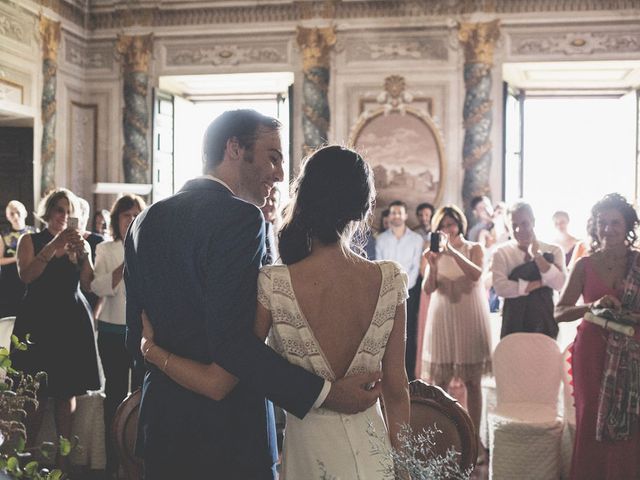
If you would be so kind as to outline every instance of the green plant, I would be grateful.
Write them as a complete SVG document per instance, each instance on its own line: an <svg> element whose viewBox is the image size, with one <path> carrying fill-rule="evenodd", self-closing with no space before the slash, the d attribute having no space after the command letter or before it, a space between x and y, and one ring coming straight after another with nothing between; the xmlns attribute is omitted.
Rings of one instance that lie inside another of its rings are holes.
<svg viewBox="0 0 640 480"><path fill-rule="evenodd" d="M0 368L6 372L4 379L0 379L0 472L13 479L54 480L62 480L66 478L63 472L58 469L50 470L41 466L35 458L38 454L46 460L54 460L56 455L68 456L73 447L72 443L67 439L60 437L57 443L49 442L44 442L36 448L26 448L27 435L25 421L28 416L34 413L38 406L37 393L41 382L46 381L46 373L42 372L35 375L26 374L13 368L9 350L1 346L0 351ZM22 342L15 336L11 337L13 349L21 351L28 350L29 336Z"/></svg>

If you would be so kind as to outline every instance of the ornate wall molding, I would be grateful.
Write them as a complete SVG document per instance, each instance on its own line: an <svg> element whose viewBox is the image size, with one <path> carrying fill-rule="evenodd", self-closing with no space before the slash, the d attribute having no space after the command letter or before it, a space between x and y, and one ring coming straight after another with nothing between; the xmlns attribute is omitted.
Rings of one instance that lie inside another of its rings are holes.
<svg viewBox="0 0 640 480"><path fill-rule="evenodd" d="M0 9L0 36L4 37L24 45L31 46L35 38L33 23L30 19L22 18Z"/></svg>
<svg viewBox="0 0 640 480"><path fill-rule="evenodd" d="M210 65L214 66L250 64L290 64L288 41L263 42L250 44L232 43L204 45L200 42L186 45L166 45L165 49L166 61L166 66L178 67Z"/></svg>
<svg viewBox="0 0 640 480"><path fill-rule="evenodd" d="M68 128L68 143L69 157L67 176L67 182L72 191L83 198L88 199L92 198L91 185L96 181L98 130L98 104L84 104L73 101L69 105Z"/></svg>
<svg viewBox="0 0 640 480"><path fill-rule="evenodd" d="M112 70L114 65L114 48L113 44L88 45L81 41L65 37L63 42L64 50L64 58L67 63L88 70Z"/></svg>
<svg viewBox="0 0 640 480"><path fill-rule="evenodd" d="M163 8L161 0L141 2L137 8L128 7L94 6L89 15L89 26L90 30L122 28L133 25L167 27L190 25L291 22L299 22L311 16L315 18L323 18L326 12L326 0L317 0L312 2L291 0L287 3L270 4L230 5L215 6L203 1L196 3L187 1L184 8ZM598 12L610 10L629 10L638 9L636 0L450 0L356 0L347 2L335 2L332 9L333 19L390 18L406 18L460 15L481 12L500 14L573 12ZM66 0L56 0L63 4Z"/></svg>
<svg viewBox="0 0 640 480"><path fill-rule="evenodd" d="M437 36L433 35L421 36L412 35L412 36L383 37L377 36L373 38L348 38L340 42L344 44L345 57L346 63L366 61L422 61L426 60L447 61L449 57L448 40L447 36Z"/></svg>
<svg viewBox="0 0 640 480"><path fill-rule="evenodd" d="M558 56L562 57L580 55L609 54L635 54L640 53L640 29L636 28L635 30L620 31L616 30L596 32L590 31L576 31L568 33L557 32L513 33L509 35L510 43L509 52L511 56L525 57L530 56L538 57L542 55Z"/></svg>

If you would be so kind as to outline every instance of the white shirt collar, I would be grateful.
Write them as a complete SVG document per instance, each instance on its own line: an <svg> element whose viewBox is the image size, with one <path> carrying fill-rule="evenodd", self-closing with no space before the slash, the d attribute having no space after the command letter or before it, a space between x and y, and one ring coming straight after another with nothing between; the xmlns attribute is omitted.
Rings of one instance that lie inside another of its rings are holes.
<svg viewBox="0 0 640 480"><path fill-rule="evenodd" d="M201 178L205 178L219 183L225 187L235 196L235 194L228 184L216 177L208 174L204 174Z"/></svg>

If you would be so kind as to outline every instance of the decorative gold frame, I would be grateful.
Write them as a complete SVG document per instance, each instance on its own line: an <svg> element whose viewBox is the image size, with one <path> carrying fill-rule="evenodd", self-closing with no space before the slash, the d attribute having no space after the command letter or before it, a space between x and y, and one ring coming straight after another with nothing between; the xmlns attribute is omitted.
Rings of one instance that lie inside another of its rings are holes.
<svg viewBox="0 0 640 480"><path fill-rule="evenodd" d="M419 110L409 106L403 106L400 108L392 109L381 107L363 112L359 117L349 134L349 145L355 147L359 137L368 124L375 119L389 113L398 113L408 115L412 115L422 122L431 132L434 138L438 155L439 170L438 189L433 204L437 206L443 197L444 181L446 174L446 166L443 136L439 128L430 116Z"/></svg>

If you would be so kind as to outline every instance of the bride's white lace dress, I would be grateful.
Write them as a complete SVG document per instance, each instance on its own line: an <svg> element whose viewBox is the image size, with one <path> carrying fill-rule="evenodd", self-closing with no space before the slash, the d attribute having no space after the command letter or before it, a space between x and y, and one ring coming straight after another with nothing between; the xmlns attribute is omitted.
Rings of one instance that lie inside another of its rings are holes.
<svg viewBox="0 0 640 480"><path fill-rule="evenodd" d="M386 467L392 466L390 458L382 453L375 453L381 450L389 451L390 445L379 402L365 411L354 415L341 414L321 408L311 410L302 421L292 415L287 416L283 456L282 480L314 479L365 480L394 478L383 473ZM288 268L285 264L262 267L258 281L258 301L272 313L273 323L269 338L269 345L291 363L298 365L330 381L335 380L335 376L298 303L293 290ZM370 324L347 371L346 376L379 370L389 336L393 326L396 307L408 297L406 276L396 262L383 261L377 262L381 270L382 278L377 304Z"/></svg>

